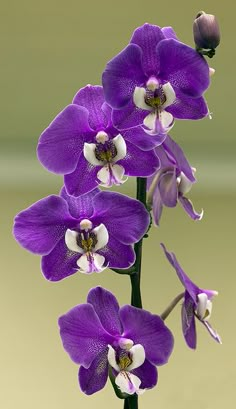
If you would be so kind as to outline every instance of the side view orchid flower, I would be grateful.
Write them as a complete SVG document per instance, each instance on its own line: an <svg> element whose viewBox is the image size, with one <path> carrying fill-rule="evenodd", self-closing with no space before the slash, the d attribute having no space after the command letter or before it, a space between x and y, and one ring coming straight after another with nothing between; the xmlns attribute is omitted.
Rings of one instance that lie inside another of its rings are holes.
<svg viewBox="0 0 236 409"><path fill-rule="evenodd" d="M99 273L107 267L124 269L129 267L136 261L133 246L145 233L149 224L149 215L142 203L136 200L114 192L101 192L97 189L85 195L75 198L67 194L63 187L60 196L52 195L42 199L17 215L15 219L14 234L17 241L28 250L42 256L42 271L46 279L53 281L58 281L79 271L88 274L95 272Z"/></svg>
<svg viewBox="0 0 236 409"><path fill-rule="evenodd" d="M100 186L110 187L114 185L122 185L125 181L124 176L148 177L160 167L160 161L153 150L143 151L134 144L135 141L145 139L146 135L140 126L128 131L121 132L113 126L111 119L111 108L105 103L102 86L94 86L88 85L80 90L76 95L72 104L66 107L53 121L40 137L37 151L39 160L50 171L64 175L65 187L70 195L80 196ZM140 144L145 147L145 141Z"/></svg>
<svg viewBox="0 0 236 409"><path fill-rule="evenodd" d="M212 300L213 296L219 295L217 291L202 289L195 285L186 274L182 269L178 262L174 253L168 252L163 244L161 244L167 258L170 263L176 271L178 277L185 288L184 301L182 305L182 328L184 337L187 344L190 348L194 349L196 348L197 340L195 318L197 318L206 328L215 341L221 344L221 338L217 333L210 325L208 321L211 315L212 307Z"/></svg>
<svg viewBox="0 0 236 409"><path fill-rule="evenodd" d="M164 143L159 147L155 148L155 151L159 158L161 163L161 169L147 179L147 187L148 195L147 202L152 209L153 217L155 225L159 225L160 220L163 208L163 206L171 207L175 207L179 201L180 203L188 215L194 220L201 220L203 215L203 211L200 213L196 212L191 201L184 196L191 190L192 185L195 181L195 169L190 166L181 148L167 135Z"/></svg>
<svg viewBox="0 0 236 409"><path fill-rule="evenodd" d="M207 63L197 51L179 41L171 28L163 28L145 23L143 26L136 29L133 34L129 45L108 63L103 74L103 85L106 99L113 109L113 122L118 129L128 129L141 124L151 136L154 146L156 140L162 143L167 133L173 125L174 119L189 119L193 120L200 119L208 115L208 107L202 95L209 86L209 68Z"/></svg>
<svg viewBox="0 0 236 409"><path fill-rule="evenodd" d="M59 318L60 332L64 348L75 363L81 365L79 372L79 383L83 392L90 395L100 390L105 386L110 368L111 377L115 379L115 383L121 392L130 395L142 393L146 389L153 388L157 382L157 366L167 363L173 348L173 336L160 317L152 314L147 311L127 305L120 308L116 299L112 293L99 286L90 290L87 299L87 303L78 305Z"/></svg>

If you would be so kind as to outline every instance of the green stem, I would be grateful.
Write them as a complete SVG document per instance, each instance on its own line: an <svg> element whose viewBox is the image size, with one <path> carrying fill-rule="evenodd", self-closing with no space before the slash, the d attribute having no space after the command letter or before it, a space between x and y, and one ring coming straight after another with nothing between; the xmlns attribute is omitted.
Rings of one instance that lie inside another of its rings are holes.
<svg viewBox="0 0 236 409"><path fill-rule="evenodd" d="M131 286L131 305L138 308L142 308L142 302L140 285L141 281L141 273L142 251L142 244L143 238L137 243L135 244L134 249L136 256L136 260L134 266L134 273L130 274ZM137 178L137 189L136 198L146 207L146 178ZM138 409L138 396L135 394L125 399L124 405L124 409Z"/></svg>
<svg viewBox="0 0 236 409"><path fill-rule="evenodd" d="M164 321L169 315L178 303L184 296L185 294L185 292L183 292L181 293L175 297L172 301L160 316L163 320Z"/></svg>

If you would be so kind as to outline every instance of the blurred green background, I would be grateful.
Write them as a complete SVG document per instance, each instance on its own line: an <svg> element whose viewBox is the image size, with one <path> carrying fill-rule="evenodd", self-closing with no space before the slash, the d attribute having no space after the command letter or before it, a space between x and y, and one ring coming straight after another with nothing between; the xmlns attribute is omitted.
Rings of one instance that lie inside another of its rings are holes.
<svg viewBox="0 0 236 409"><path fill-rule="evenodd" d="M0 303L1 307L0 369L0 408L5 409L62 409L122 407L122 403L115 397L109 384L98 394L88 398L80 392L77 381L77 367L70 360L62 348L57 327L57 318L76 304L84 302L88 291L92 286L101 285L111 290L122 304L129 302L130 287L128 278L116 275L108 270L100 275L85 276L77 274L57 284L44 281L40 271L40 258L27 253L11 237L12 222L15 214L35 201L49 194L58 192L62 182L60 178L48 173L37 161L35 151L39 135L59 111L69 104L78 89L88 83L99 84L101 74L107 62L127 44L134 29L146 21L161 26L172 25L181 40L193 46L192 22L197 12L202 9L217 16L221 27L222 41L214 59L208 62L217 70L206 96L214 119L195 122L177 121L171 134L184 150L192 165L197 168L198 182L190 194L197 210L205 209L204 219L198 223L191 221L181 208L165 209L159 230L153 228L149 239L145 241L142 285L144 307L155 313L161 313L171 299L183 289L159 248L159 244L162 240L170 250L174 251L185 270L200 287L219 290L219 296L215 300L211 323L223 337L223 346L217 345L199 324L197 352L189 351L182 340L179 305L167 321L175 336L175 348L169 364L159 370L159 387L147 392L140 398L140 408L183 409L187 408L220 409L225 405L231 406L235 400L235 284L235 227L236 181L234 116L235 112L235 6L233 2L193 1L145 2L130 0L92 2L51 0L1 2L0 30L1 52L1 132L0 170L1 190L1 239L2 271ZM125 193L134 193L134 181L126 184Z"/></svg>

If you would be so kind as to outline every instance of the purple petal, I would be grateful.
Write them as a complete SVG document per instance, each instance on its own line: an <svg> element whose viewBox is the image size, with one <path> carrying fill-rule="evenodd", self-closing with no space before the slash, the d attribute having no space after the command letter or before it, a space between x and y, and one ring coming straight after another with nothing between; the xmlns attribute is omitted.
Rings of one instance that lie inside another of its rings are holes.
<svg viewBox="0 0 236 409"><path fill-rule="evenodd" d="M129 101L133 94L135 86L143 84L145 80L145 76L142 69L142 53L141 48L134 44L130 44L109 62L108 63L102 77L106 102L114 108L120 108L125 106Z"/></svg>
<svg viewBox="0 0 236 409"><path fill-rule="evenodd" d="M64 198L68 204L70 213L73 217L79 219L86 218L90 218L92 215L94 211L93 203L93 199L100 190L96 189L84 195L79 197L75 197L68 195L68 194L65 188L63 187L60 193L60 196Z"/></svg>
<svg viewBox="0 0 236 409"><path fill-rule="evenodd" d="M127 152L126 157L118 162L118 163L124 167L125 171L125 175L132 176L140 177L144 177L152 175L160 167L160 163L159 159L153 150L148 151L144 151L140 149L136 146L126 140Z"/></svg>
<svg viewBox="0 0 236 409"><path fill-rule="evenodd" d="M110 291L106 290L101 287L97 287L90 290L88 294L87 301L88 303L92 304L93 307L99 318L101 323L107 332L113 335L120 335L122 332L122 328L121 323L119 317L119 305L114 295Z"/></svg>
<svg viewBox="0 0 236 409"><path fill-rule="evenodd" d="M182 206L188 215L194 220L201 220L203 215L203 210L201 213L197 213L195 210L191 201L185 197L181 195L179 195L179 199L178 197L179 202Z"/></svg>
<svg viewBox="0 0 236 409"><path fill-rule="evenodd" d="M167 171L160 176L158 183L161 199L164 205L168 207L175 207L177 204L178 192L176 178L176 174L175 169L173 170Z"/></svg>
<svg viewBox="0 0 236 409"><path fill-rule="evenodd" d="M14 235L16 239L23 247L32 252L43 255L49 253L55 246L64 234L66 229L75 225L76 221L71 216L69 212L67 203L61 198L58 196L52 195L40 200L25 210L24 210L17 215L15 219L14 230Z"/></svg>
<svg viewBox="0 0 236 409"><path fill-rule="evenodd" d="M101 167L92 165L87 161L82 153L79 159L76 169L71 174L65 175L64 180L65 185L67 190L70 195L74 196L78 196L83 195L93 190L98 187L97 174Z"/></svg>
<svg viewBox="0 0 236 409"><path fill-rule="evenodd" d="M113 110L112 115L112 120L116 128L122 130L128 130L134 127L136 132L137 130L137 126L142 125L145 118L149 113L150 112L139 108L134 105L133 100L130 100L128 104L122 109L118 110L117 109ZM143 134L145 138L144 132L143 130ZM146 134L147 138L148 134ZM152 149L152 146L151 148L148 149Z"/></svg>
<svg viewBox="0 0 236 409"><path fill-rule="evenodd" d="M60 318L59 319L60 334L62 339L63 345L66 351L74 362L83 365L86 369L90 366L96 357L107 349L108 344L112 344L114 338L106 332L102 326L98 317L94 310L93 306L90 304L82 304L76 306Z"/></svg>
<svg viewBox="0 0 236 409"><path fill-rule="evenodd" d="M65 243L65 237L63 237L57 244L53 250L49 254L42 257L41 267L45 278L50 281L59 281L71 275L76 273L78 271L78 267L76 263L80 256L80 254L70 251L67 247Z"/></svg>
<svg viewBox="0 0 236 409"><path fill-rule="evenodd" d="M181 282L185 288L187 292L188 292L195 303L197 302L196 298L200 291L198 287L193 283L182 269L177 260L175 254L171 252L171 253L167 251L163 243L161 243L161 246L164 251L167 258L170 263L176 271L177 274Z"/></svg>
<svg viewBox="0 0 236 409"><path fill-rule="evenodd" d="M37 151L38 158L43 165L49 170L56 173L64 174L72 172L75 168L83 148L84 138L87 139L85 135L91 135L93 132L88 123L88 112L85 108L74 105L69 105L57 116L49 126L41 135L38 146Z"/></svg>
<svg viewBox="0 0 236 409"><path fill-rule="evenodd" d="M173 116L174 118L181 119L185 119L196 120L201 119L207 116L209 113L208 107L203 97L196 98L192 98L188 96L186 96L182 93L176 93L177 98L174 103L166 108L166 111L170 112Z"/></svg>
<svg viewBox="0 0 236 409"><path fill-rule="evenodd" d="M221 338L217 332L212 328L208 321L201 321L208 331L211 336L212 336L214 340L221 344L222 344L222 342Z"/></svg>
<svg viewBox="0 0 236 409"><path fill-rule="evenodd" d="M77 105L82 106L88 110L89 114L88 121L91 127L95 130L101 130L105 128L109 125L110 121L109 115L107 118L106 112L103 109L103 105L105 101L104 96L103 90L102 86L96 86L88 85L78 91L73 100L73 104Z"/></svg>
<svg viewBox="0 0 236 409"><path fill-rule="evenodd" d="M161 214L162 214L163 206L161 197L158 187L154 192L152 202L152 212L155 225L158 226L160 222Z"/></svg>
<svg viewBox="0 0 236 409"><path fill-rule="evenodd" d="M108 263L108 267L113 268L125 269L128 268L134 264L135 260L135 255L133 247L129 245L124 244L117 240L117 238L112 236L109 231L109 239L108 243L106 247L98 251L99 254L105 257L105 262Z"/></svg>
<svg viewBox="0 0 236 409"><path fill-rule="evenodd" d="M123 336L134 341L135 344L140 344L144 347L147 360L156 365L161 365L166 363L172 351L174 340L171 332L165 325L161 318L146 311L125 304L120 310L120 317L124 330Z"/></svg>
<svg viewBox="0 0 236 409"><path fill-rule="evenodd" d="M143 364L139 367L133 370L132 369L132 373L138 377L141 381L140 389L149 389L154 387L157 383L158 377L158 373L156 367L153 365L147 360L145 360Z"/></svg>
<svg viewBox="0 0 236 409"><path fill-rule="evenodd" d="M91 364L89 368L87 369L81 366L79 370L79 382L81 390L87 395L91 395L96 392L100 391L105 385L107 381L108 375L108 366L107 353L107 349L98 355Z"/></svg>
<svg viewBox="0 0 236 409"><path fill-rule="evenodd" d="M156 52L156 47L159 42L165 38L163 33L160 27L146 23L142 26L136 29L134 32L130 42L139 46L142 50L142 63L144 72L148 76L152 75L156 75L159 71L159 66L160 62Z"/></svg>
<svg viewBox="0 0 236 409"><path fill-rule="evenodd" d="M125 139L129 141L134 145L145 151L151 150L157 146L161 145L165 139L167 135L150 135L146 133L142 126L134 126L136 127L131 127L131 129L127 129L122 131L122 135L124 135ZM114 119L116 115L120 117L124 116L126 109L125 109L121 111L113 111ZM125 124L129 123L127 121L130 121L130 123L134 123L133 120L133 116L131 113L131 117L127 117L127 120L124 124ZM145 116L147 115L147 111L143 111L136 108L135 112L137 113L139 111L145 112ZM139 124L139 125L143 123L138 120Z"/></svg>
<svg viewBox="0 0 236 409"><path fill-rule="evenodd" d="M194 302L188 292L186 290L185 295L184 303L182 305L181 313L182 317L182 328L184 337L187 344L191 349L196 349L197 337L196 332L196 328L194 310L194 306L195 308Z"/></svg>
<svg viewBox="0 0 236 409"><path fill-rule="evenodd" d="M93 201L95 212L94 216L100 223L104 223L110 234L123 244L132 244L140 240L146 232L150 221L149 215L146 209L142 203L136 200L115 192L103 192L98 193L93 199Z"/></svg>
<svg viewBox="0 0 236 409"><path fill-rule="evenodd" d="M194 177L192 169L187 160L182 150L178 144L168 135L167 136L163 144L163 146L166 152L169 156L173 158L176 163L178 169L185 174L188 179L192 182L195 182L195 177ZM160 158L159 152L158 150L158 155Z"/></svg>
<svg viewBox="0 0 236 409"><path fill-rule="evenodd" d="M198 52L190 47L180 42L173 39L167 39L160 42L157 47L157 54L160 59L160 69L159 78L165 81L170 82L174 89L178 89L185 94L192 97L200 97L204 91L209 87L209 68L207 63L202 56L200 56Z"/></svg>
<svg viewBox="0 0 236 409"><path fill-rule="evenodd" d="M169 38L169 39L172 38L176 40L178 40L177 36L172 27L168 26L169 27L163 27L161 30L166 39Z"/></svg>

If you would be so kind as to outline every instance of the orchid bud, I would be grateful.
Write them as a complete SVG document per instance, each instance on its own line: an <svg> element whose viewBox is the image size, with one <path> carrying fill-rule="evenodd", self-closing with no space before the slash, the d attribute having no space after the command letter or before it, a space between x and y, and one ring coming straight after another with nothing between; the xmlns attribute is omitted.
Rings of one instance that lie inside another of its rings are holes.
<svg viewBox="0 0 236 409"><path fill-rule="evenodd" d="M210 14L206 14L205 12L201 11L197 15L194 21L193 26L193 30L194 40L197 48L210 49L215 49L219 45L220 41L220 32L219 25L215 16Z"/></svg>

